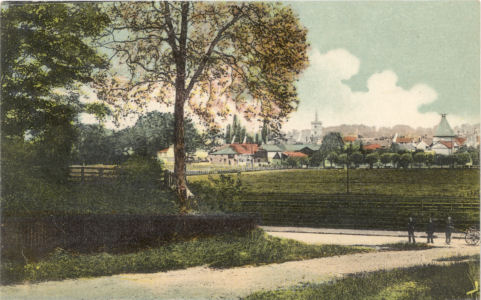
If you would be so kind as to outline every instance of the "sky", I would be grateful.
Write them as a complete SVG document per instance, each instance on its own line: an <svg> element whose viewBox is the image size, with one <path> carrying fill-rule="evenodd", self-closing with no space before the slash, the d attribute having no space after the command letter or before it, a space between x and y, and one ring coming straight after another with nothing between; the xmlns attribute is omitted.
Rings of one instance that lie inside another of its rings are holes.
<svg viewBox="0 0 481 300"><path fill-rule="evenodd" d="M363 124L373 126L389 126L404 124L414 126L433 127L440 121L439 113L447 113L451 125L479 122L480 108L480 45L479 41L480 19L479 1L410 2L375 1L299 2L289 4L299 15L301 23L308 29L310 67L305 70L297 84L300 101L297 113L293 113L285 128L308 128L316 109L324 126L347 124Z"/></svg>
<svg viewBox="0 0 481 300"><path fill-rule="evenodd" d="M447 113L449 122L454 126L466 123L478 123L480 118L480 6L478 1L339 1L333 2L317 1L286 2L298 15L302 24L308 29L309 55L309 66L302 74L297 84L300 104L283 128L287 130L309 128L316 110L324 127L345 124L363 124L377 127L404 124L414 127L433 127L440 121L440 113ZM123 123L132 125L136 118ZM89 117L83 116L83 122L89 122ZM149 110L160 108L154 104Z"/></svg>

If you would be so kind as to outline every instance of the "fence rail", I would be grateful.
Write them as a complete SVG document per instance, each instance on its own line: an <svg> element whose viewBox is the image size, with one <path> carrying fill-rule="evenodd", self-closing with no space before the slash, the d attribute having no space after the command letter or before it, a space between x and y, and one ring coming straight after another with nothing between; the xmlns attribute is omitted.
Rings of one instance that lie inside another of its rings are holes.
<svg viewBox="0 0 481 300"><path fill-rule="evenodd" d="M69 179L76 181L81 181L81 182L89 180L107 179L111 179L116 177L118 168L117 166L107 167L102 167L80 166L70 166Z"/></svg>

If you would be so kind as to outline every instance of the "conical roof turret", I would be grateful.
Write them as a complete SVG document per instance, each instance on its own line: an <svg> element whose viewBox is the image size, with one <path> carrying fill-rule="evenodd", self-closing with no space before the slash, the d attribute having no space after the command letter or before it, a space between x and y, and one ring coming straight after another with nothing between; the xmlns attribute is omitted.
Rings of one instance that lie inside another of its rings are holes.
<svg viewBox="0 0 481 300"><path fill-rule="evenodd" d="M442 117L440 122L435 131L434 137L454 137L456 136L454 131L449 124L446 118L446 114L442 114Z"/></svg>

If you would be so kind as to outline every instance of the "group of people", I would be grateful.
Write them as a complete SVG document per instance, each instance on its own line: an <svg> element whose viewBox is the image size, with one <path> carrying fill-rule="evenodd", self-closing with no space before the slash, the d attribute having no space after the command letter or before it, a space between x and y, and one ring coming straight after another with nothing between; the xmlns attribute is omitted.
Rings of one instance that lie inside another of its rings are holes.
<svg viewBox="0 0 481 300"><path fill-rule="evenodd" d="M433 218L429 218L429 221L426 226L427 239L427 243L434 243L434 225L432 219ZM415 224L412 217L409 217L408 228L408 239L409 243L415 243L415 238L414 234L415 228ZM446 244L450 244L451 240L451 235L454 230L454 229L450 215L447 219L446 224Z"/></svg>

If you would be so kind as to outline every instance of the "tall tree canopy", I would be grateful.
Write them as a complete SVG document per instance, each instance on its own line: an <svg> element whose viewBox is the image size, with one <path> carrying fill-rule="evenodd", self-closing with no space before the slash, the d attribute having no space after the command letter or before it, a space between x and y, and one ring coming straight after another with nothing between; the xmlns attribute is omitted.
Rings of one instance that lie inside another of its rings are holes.
<svg viewBox="0 0 481 300"><path fill-rule="evenodd" d="M59 114L54 108L56 100L50 97L53 88L60 87L64 88L76 81L85 83L92 80L91 74L93 69L106 66L106 62L95 50L88 46L86 38L98 35L108 22L108 17L96 8L96 4L88 3L79 4L41 3L26 3L20 4L11 3L2 6L1 19L1 77L2 87L1 91L2 103L1 115L2 119L2 133L7 136L23 136L27 130L37 129Z"/></svg>
<svg viewBox="0 0 481 300"><path fill-rule="evenodd" d="M214 125L216 117L226 117L233 108L243 112L245 119L256 118L269 120L269 124L279 124L297 107L298 99L294 84L300 73L307 65L306 29L301 26L297 17L289 7L276 3L246 2L125 2L108 4L112 24L109 35L101 43L113 53L118 62L124 65L130 76L119 76L115 73L105 74L96 82L100 98L115 105L120 97L128 102L141 103L148 97L174 105L175 131L175 168L177 192L182 212L187 211L185 169L184 124L184 111L186 102L192 111L209 125Z"/></svg>
<svg viewBox="0 0 481 300"><path fill-rule="evenodd" d="M33 161L48 167L46 176L53 176L59 165L67 165L75 133L73 122L80 108L77 95L71 93L71 85L75 83L86 83L92 80L92 71L97 68L106 67L107 61L88 44L88 40L101 32L109 21L107 15L99 11L97 4L88 3L74 4L48 3L9 3L2 5L1 16L1 100L1 121L2 143L22 143L28 138L37 155ZM53 88L62 88L67 91L65 96L53 95Z"/></svg>

